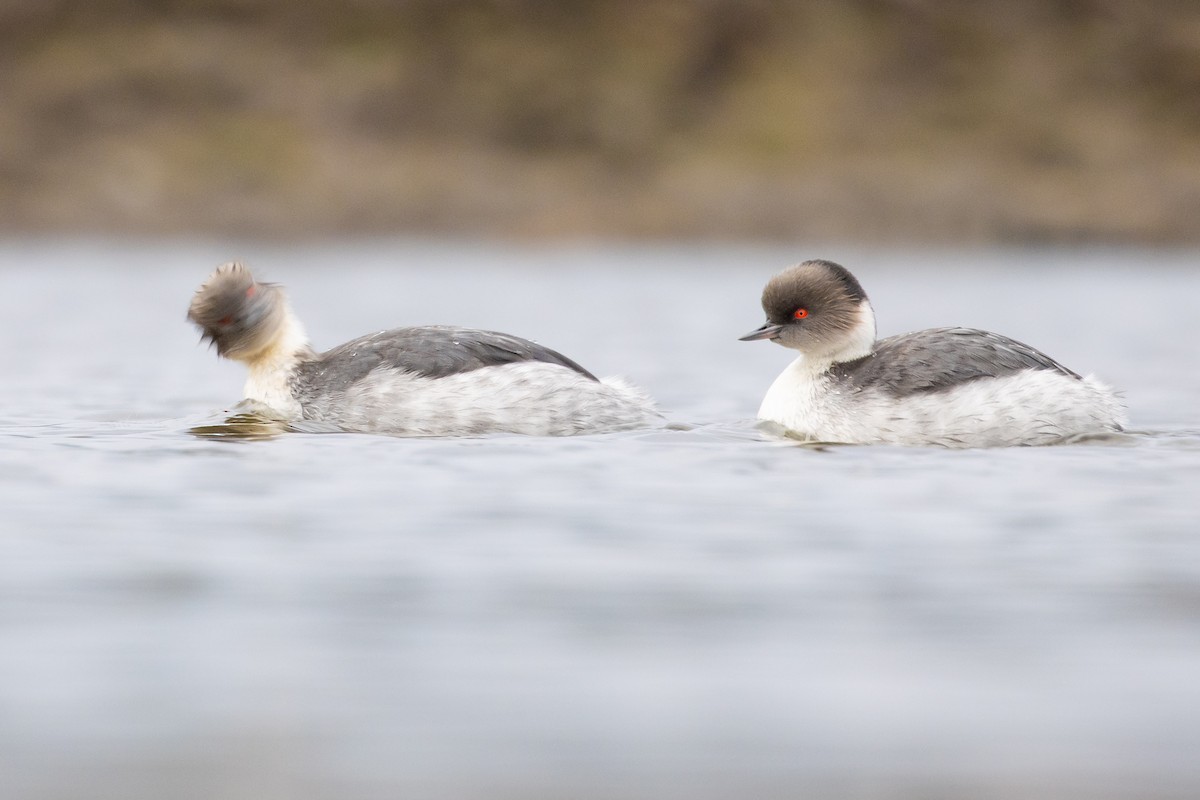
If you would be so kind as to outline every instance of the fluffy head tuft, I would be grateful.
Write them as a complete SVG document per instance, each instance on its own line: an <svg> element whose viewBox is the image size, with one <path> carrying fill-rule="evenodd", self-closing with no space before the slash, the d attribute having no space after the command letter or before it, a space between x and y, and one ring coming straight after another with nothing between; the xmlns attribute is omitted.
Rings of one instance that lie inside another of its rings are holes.
<svg viewBox="0 0 1200 800"><path fill-rule="evenodd" d="M799 308L805 308L811 313L849 311L857 308L867 297L861 286L851 273L840 265L824 260L810 260L784 270L770 279L763 291L762 305L770 322L780 324L792 321L794 312Z"/></svg>
<svg viewBox="0 0 1200 800"><path fill-rule="evenodd" d="M290 311L282 288L274 284L256 282L249 269L239 262L230 262L219 266L197 291L190 305L187 316L201 331L203 338L213 344L221 357L250 362L275 345L283 337L290 322Z"/></svg>

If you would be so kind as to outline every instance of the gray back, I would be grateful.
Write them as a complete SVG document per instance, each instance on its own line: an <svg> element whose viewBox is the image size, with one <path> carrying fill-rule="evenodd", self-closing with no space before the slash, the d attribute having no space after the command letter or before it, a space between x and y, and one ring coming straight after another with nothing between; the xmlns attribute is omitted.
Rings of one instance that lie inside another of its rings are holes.
<svg viewBox="0 0 1200 800"><path fill-rule="evenodd" d="M834 364L830 373L851 389L878 388L895 397L941 391L976 379L1013 374L1025 370L1053 370L1076 379L1080 376L1034 348L1001 335L975 329L954 327L924 330L892 337L878 341L872 355L852 361Z"/></svg>
<svg viewBox="0 0 1200 800"><path fill-rule="evenodd" d="M378 367L392 368L429 378L441 378L482 368L527 361L536 361L561 365L593 380L598 380L579 364L557 352L528 340L508 334L448 326L427 326L396 329L355 339L321 354L314 360L299 364L296 369L297 379L301 384L320 387L325 391L345 389Z"/></svg>

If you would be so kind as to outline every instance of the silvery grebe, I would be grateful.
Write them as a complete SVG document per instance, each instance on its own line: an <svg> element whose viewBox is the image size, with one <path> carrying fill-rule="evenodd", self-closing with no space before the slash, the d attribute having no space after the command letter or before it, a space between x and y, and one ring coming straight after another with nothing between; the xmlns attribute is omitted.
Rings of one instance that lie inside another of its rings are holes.
<svg viewBox="0 0 1200 800"><path fill-rule="evenodd" d="M286 419L325 423L341 430L429 436L453 436L503 432L534 435L566 435L623 430L657 424L661 419L648 395L618 378L599 379L572 360L551 349L509 334L446 326L400 328L367 335L321 353L314 352L280 285L257 282L246 267L234 261L220 266L196 292L187 315L222 356L246 364L250 371L244 394Z"/></svg>
<svg viewBox="0 0 1200 800"><path fill-rule="evenodd" d="M1120 431L1125 420L1123 405L1110 389L1092 377L1083 377L1029 346L994 333L958 327L923 330L877 341L874 311L860 284L846 268L826 260L811 260L785 270L769 280L761 298L768 322L741 339L769 339L801 353L772 383L757 415L806 439L827 442L978 447L1051 444L1081 434Z"/></svg>

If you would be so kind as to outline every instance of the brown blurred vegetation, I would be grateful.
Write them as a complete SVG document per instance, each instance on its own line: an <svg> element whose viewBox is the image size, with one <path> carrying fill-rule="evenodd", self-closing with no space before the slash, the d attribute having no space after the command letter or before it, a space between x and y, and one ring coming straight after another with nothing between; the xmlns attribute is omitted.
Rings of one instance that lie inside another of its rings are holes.
<svg viewBox="0 0 1200 800"><path fill-rule="evenodd" d="M1200 4L1192 0L829 0L816 2L619 0L507 0L495 2L440 0L0 0L0 231L16 232L225 233L273 236L409 232L503 235L731 236L900 241L1195 243L1200 239Z"/></svg>

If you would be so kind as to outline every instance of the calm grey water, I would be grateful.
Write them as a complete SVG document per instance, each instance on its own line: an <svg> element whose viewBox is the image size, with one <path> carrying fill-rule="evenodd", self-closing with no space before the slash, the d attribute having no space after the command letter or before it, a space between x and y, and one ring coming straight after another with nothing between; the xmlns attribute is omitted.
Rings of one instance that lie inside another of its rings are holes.
<svg viewBox="0 0 1200 800"><path fill-rule="evenodd" d="M800 248L579 246L572 249L376 240L286 248L219 242L141 244L0 242L0 796L7 798L647 798L1189 798L1200 796L1200 335L1197 254L1082 252L913 253ZM317 346L327 347L379 327L440 322L506 330L551 344L600 374L624 374L659 397L673 429L572 439L408 440L375 436L290 434L251 441L194 436L238 401L243 372L204 349L182 318L192 291L218 261L245 256L264 278L286 282ZM764 439L749 420L788 352L734 338L761 323L757 294L772 271L814 255L841 260L857 272L877 306L882 334L951 323L998 329L1125 389L1135 430L1126 437L1055 448L960 452L872 447L807 448Z"/></svg>

